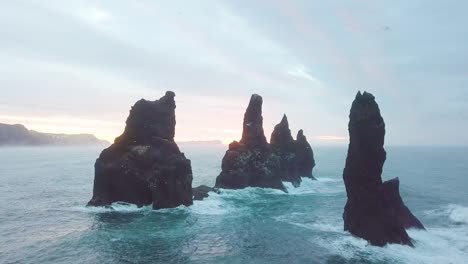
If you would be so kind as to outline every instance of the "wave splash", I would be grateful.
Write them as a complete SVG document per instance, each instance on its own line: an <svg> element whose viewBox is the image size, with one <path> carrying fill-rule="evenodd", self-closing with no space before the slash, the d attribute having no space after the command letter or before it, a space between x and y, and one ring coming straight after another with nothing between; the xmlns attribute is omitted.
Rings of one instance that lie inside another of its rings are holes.
<svg viewBox="0 0 468 264"><path fill-rule="evenodd" d="M414 239L415 244L415 248L394 244L386 246L382 248L371 246L364 240L353 236L349 233L344 231L340 237L322 237L318 239L319 243L325 248L329 249L341 258L352 260L361 259L372 259L372 263L376 262L395 263L437 264L441 263L462 264L467 263L468 257L468 229L465 224L468 224L468 208L463 206L451 204L440 209L434 210L426 211L426 215L437 218L439 223L448 222L448 225L442 226L428 226L426 231L412 229L408 230L410 237ZM317 228L322 225L314 224L306 228ZM330 230L322 229L322 231L331 232L336 230ZM323 222L324 227L330 226Z"/></svg>
<svg viewBox="0 0 468 264"><path fill-rule="evenodd" d="M450 205L448 209L449 213L449 219L455 223L458 224L468 224L468 207L465 207L457 205Z"/></svg>
<svg viewBox="0 0 468 264"><path fill-rule="evenodd" d="M96 207L92 206L80 206L72 207L71 210L72 211L88 213L109 213L113 212L124 213L132 213L149 211L153 210L151 206L147 206L139 207L137 205L128 203L120 202L117 202L113 203L109 206Z"/></svg>
<svg viewBox="0 0 468 264"><path fill-rule="evenodd" d="M114 203L109 206L99 207L93 207L79 206L71 208L72 211L88 213L135 213L142 212L165 213L170 213L184 211L193 213L199 215L225 215L240 210L240 206L235 203L237 201L244 201L266 199L271 195L296 195L319 194L334 194L344 192L344 187L342 186L341 179L329 178L320 178L315 180L304 178L300 187L296 188L290 182L284 182L289 193L285 193L279 190L262 188L249 187L244 189L238 190L221 189L221 194L210 192L209 197L201 201L194 201L194 205L189 207L181 206L176 208L154 211L151 206L136 207L136 205L122 202L118 202Z"/></svg>
<svg viewBox="0 0 468 264"><path fill-rule="evenodd" d="M438 209L425 211L426 215L433 217L443 217L449 220L451 222L450 223L459 225L464 224L468 224L468 207L463 206L455 204L449 204L449 205L442 207Z"/></svg>
<svg viewBox="0 0 468 264"><path fill-rule="evenodd" d="M287 189L289 194L293 195L314 194L336 194L341 193L345 191L344 185L342 179L334 178L318 178L317 180L313 180L308 178L303 178L300 186L296 188L289 182L283 182Z"/></svg>

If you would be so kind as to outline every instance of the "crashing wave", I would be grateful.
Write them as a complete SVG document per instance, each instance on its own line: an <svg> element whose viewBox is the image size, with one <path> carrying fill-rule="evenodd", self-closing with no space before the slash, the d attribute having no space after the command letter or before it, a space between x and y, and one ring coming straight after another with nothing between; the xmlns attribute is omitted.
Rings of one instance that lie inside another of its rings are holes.
<svg viewBox="0 0 468 264"><path fill-rule="evenodd" d="M460 205L450 205L448 210L449 212L449 219L455 223L458 224L468 224L468 207L458 206Z"/></svg>
<svg viewBox="0 0 468 264"><path fill-rule="evenodd" d="M449 205L433 210L429 210L425 212L428 215L434 217L444 217L448 218L451 223L456 224L468 224L468 207L466 207L459 205L453 204L449 204Z"/></svg>

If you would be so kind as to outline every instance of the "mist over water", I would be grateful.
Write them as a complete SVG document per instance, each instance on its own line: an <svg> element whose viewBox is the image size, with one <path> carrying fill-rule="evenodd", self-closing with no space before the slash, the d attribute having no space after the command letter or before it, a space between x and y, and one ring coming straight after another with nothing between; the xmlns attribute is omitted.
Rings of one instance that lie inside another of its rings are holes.
<svg viewBox="0 0 468 264"><path fill-rule="evenodd" d="M91 197L94 177L94 163L100 152L101 148L0 148L0 263L328 263L466 263L468 259L468 161L468 149L455 147L387 147L387 161L384 167L384 180L400 176L402 197L414 214L425 224L427 231L409 230L410 235L415 241L415 248L397 245L391 245L384 248L373 247L343 231L342 215L346 197L342 176L346 155L346 147L314 147L317 165L313 172L318 181L304 180L299 189L287 184L289 194L276 190L253 188L241 190L224 190L219 194L213 194L205 201L196 201L193 206L154 211L149 207L138 208L132 205L115 204L110 208L86 208L85 205ZM181 146L187 157L192 160L194 178L193 185L213 185L218 174L226 146Z"/></svg>

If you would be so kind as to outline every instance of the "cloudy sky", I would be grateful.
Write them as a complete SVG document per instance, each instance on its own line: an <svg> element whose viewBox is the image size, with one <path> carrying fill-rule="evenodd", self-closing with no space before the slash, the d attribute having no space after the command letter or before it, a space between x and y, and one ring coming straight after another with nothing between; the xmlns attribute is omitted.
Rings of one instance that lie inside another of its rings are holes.
<svg viewBox="0 0 468 264"><path fill-rule="evenodd" d="M288 115L293 133L302 127L312 144L346 144L349 107L358 90L372 92L376 97L387 125L387 144L468 144L468 18L466 14L468 4L461 1L393 1L359 0L328 1L236 0L164 1L82 0L0 1L0 122L25 124L32 129L48 132L75 133L92 133L109 140L121 133L130 106L140 98L157 99L167 90L176 91L177 115L176 139L181 140L221 139L226 142L240 137L243 114L251 94L258 93L264 97L264 125L268 138L274 125L280 121L283 113Z"/></svg>

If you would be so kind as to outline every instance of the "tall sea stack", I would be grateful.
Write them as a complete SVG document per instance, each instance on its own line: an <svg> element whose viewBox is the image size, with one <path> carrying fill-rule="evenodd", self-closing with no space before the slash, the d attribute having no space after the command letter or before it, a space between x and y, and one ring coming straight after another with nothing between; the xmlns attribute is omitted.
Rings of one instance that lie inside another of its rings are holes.
<svg viewBox="0 0 468 264"><path fill-rule="evenodd" d="M234 189L239 189L247 187L259 187L280 189L286 191L281 179L280 161L278 157L274 155L268 143L264 134L263 126L262 107L263 101L261 96L254 94L251 98L244 117L242 138L239 142L235 141L230 144L222 162L222 173L217 177L215 187L219 188Z"/></svg>
<svg viewBox="0 0 468 264"><path fill-rule="evenodd" d="M289 123L286 115L284 115L280 123L275 126L271 136L270 144L274 154L279 157L280 161L281 177L283 181L291 182L294 186L298 187L302 181L301 177L308 177L314 179L312 172L315 162L312 149L304 135L302 130L298 130L297 141L293 139L289 125Z"/></svg>
<svg viewBox="0 0 468 264"><path fill-rule="evenodd" d="M352 105L350 113L349 130L350 141L346 163L343 176L348 198L343 215L344 229L354 235L367 240L373 245L383 246L389 243L395 243L413 246L412 241L405 229L410 228L425 229L421 223L404 204L399 193L399 182L398 177L383 183L381 176L384 163L386 159L386 153L384 149L385 125L378 106L373 95L364 91L362 95L359 91Z"/></svg>
<svg viewBox="0 0 468 264"><path fill-rule="evenodd" d="M190 160L185 157L180 151L174 140L176 120L175 115L175 93L168 91L163 97L155 101L149 101L142 99L133 106L127 119L124 133L108 148L103 151L95 164L95 175L93 196L88 205L93 206L109 205L114 202L126 202L140 206L152 204L154 209L171 208L181 205L192 205L192 172Z"/></svg>
<svg viewBox="0 0 468 264"><path fill-rule="evenodd" d="M305 177L310 178L316 180L312 173L315 166L316 165L312 148L308 142L304 134L302 129L298 131L296 139L296 161L298 168L298 172L301 177Z"/></svg>

